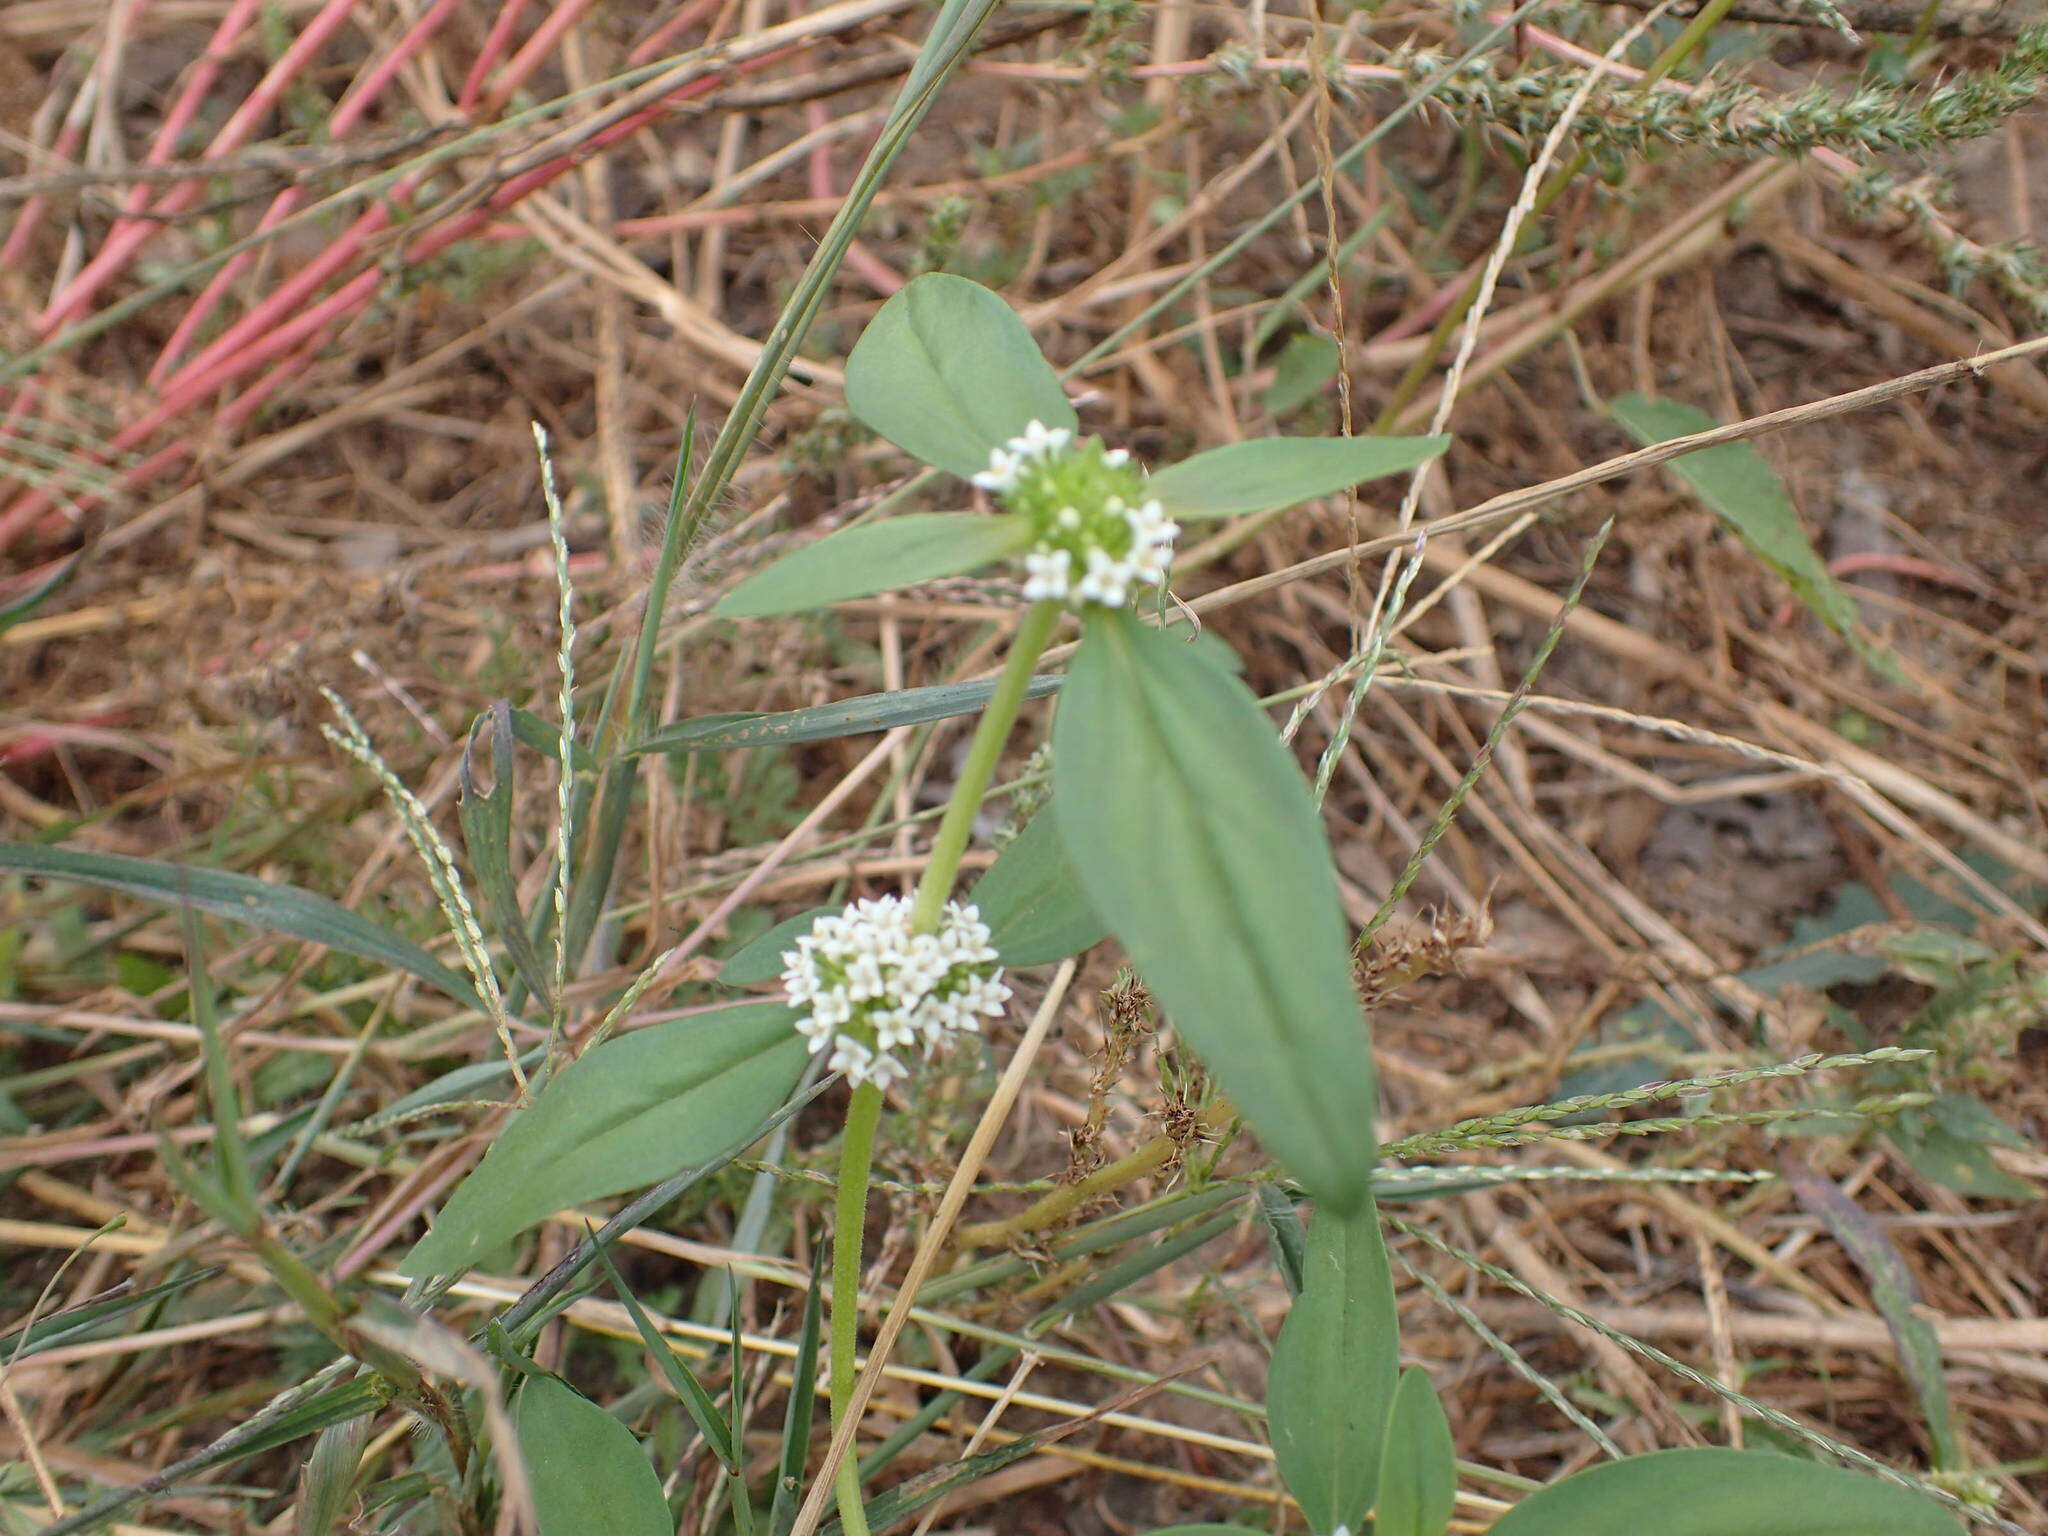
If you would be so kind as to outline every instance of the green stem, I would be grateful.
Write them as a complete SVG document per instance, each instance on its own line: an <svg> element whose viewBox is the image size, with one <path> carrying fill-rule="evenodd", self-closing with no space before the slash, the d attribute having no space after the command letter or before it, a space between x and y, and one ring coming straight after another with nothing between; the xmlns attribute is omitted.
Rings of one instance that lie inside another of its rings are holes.
<svg viewBox="0 0 2048 1536"><path fill-rule="evenodd" d="M979 807L986 794L1037 663L1057 627L1062 609L1048 600L1029 608L1020 624L998 682L979 719L966 762L951 794L914 900L911 923L916 931L933 932L948 898ZM856 1381L862 1247L876 1131L883 1102L881 1090L870 1082L854 1089L847 1114L836 1197L829 1355L829 1391L835 1434L842 1428ZM835 1474L835 1491L844 1536L868 1536L856 1456L849 1453Z"/></svg>
<svg viewBox="0 0 2048 1536"><path fill-rule="evenodd" d="M914 932L935 931L971 833L973 821L985 796L1039 658L1057 627L1063 608L1054 601L1041 601L1028 610L1020 623L1003 670L977 724L966 761L947 806L914 900L910 923Z"/></svg>
<svg viewBox="0 0 2048 1536"><path fill-rule="evenodd" d="M855 1385L859 1319L858 1302L863 1238L875 1135L882 1105L882 1092L867 1082L854 1090L848 1110L838 1183L833 1244L833 1275L830 1324L829 1377L830 1403L835 1434L842 1422ZM837 1471L836 1492L844 1536L869 1536L861 1498L856 1456L849 1452Z"/></svg>

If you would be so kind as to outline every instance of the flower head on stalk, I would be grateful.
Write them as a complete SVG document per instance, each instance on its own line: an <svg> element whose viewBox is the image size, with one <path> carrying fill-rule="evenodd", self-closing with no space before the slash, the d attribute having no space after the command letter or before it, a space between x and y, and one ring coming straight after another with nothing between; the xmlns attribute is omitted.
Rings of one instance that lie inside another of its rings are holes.
<svg viewBox="0 0 2048 1536"><path fill-rule="evenodd" d="M1032 419L1021 434L990 450L988 467L972 476L973 482L1030 525L1032 541L1022 556L1026 574L1022 594L1030 601L1051 599L1077 606L1092 602L1111 607L1126 606L1132 584L1164 585L1179 527L1146 491L1145 478L1125 450L1108 448L1097 438L1076 440L1074 432Z"/></svg>
<svg viewBox="0 0 2048 1536"><path fill-rule="evenodd" d="M908 1073L897 1051L920 1044L928 1057L961 1034L979 1034L982 1018L999 1016L1012 991L1002 980L998 955L974 907L949 902L934 933L912 932L910 902L898 896L856 901L841 912L823 917L784 954L783 982L790 1004L802 1014L796 1026L815 1054L832 1048L828 1066L857 1086L868 1081L885 1088Z"/></svg>

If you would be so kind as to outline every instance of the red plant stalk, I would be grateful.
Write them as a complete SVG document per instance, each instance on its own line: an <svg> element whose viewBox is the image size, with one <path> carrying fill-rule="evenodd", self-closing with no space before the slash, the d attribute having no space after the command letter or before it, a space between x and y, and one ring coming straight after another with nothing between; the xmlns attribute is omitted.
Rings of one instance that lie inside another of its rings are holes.
<svg viewBox="0 0 2048 1536"><path fill-rule="evenodd" d="M848 244L844 263L885 298L901 290L907 280L857 239ZM832 143L822 138L811 150L808 157L809 186L812 197L820 199L843 199L832 172ZM825 102L814 99L806 104L806 125L811 132L825 127L829 120Z"/></svg>
<svg viewBox="0 0 2048 1536"><path fill-rule="evenodd" d="M458 110L471 116L478 97L488 76L510 47L510 40L530 0L504 0L460 89L457 102Z"/></svg>
<svg viewBox="0 0 2048 1536"><path fill-rule="evenodd" d="M90 121L98 89L97 79L89 76L81 85L68 110L49 153L52 160L62 163L73 159ZM0 246L0 270L12 269L26 252L49 201L44 193L35 193L25 200L5 244Z"/></svg>
<svg viewBox="0 0 2048 1536"><path fill-rule="evenodd" d="M387 55L374 59L345 95L329 120L326 131L330 141L340 141L355 129L392 81L401 67L428 42L463 0L439 0L419 17ZM147 378L152 385L160 385L217 307L231 286L256 261L254 249L234 255L210 280L178 324ZM275 227L305 202L305 188L294 186L277 195L259 222L258 232Z"/></svg>
<svg viewBox="0 0 2048 1536"><path fill-rule="evenodd" d="M664 48L675 36L716 10L723 0L690 0L678 9L677 13L631 50L628 56L629 65L640 66L660 57Z"/></svg>
<svg viewBox="0 0 2048 1536"><path fill-rule="evenodd" d="M367 303L386 276L380 267L362 270L325 298L286 319L272 310L287 289L300 287L303 271L231 329L239 349L215 358L229 339L226 335L179 372L150 411L117 433L110 446L116 452L132 450L204 399L260 365L286 353ZM595 155L659 119L682 102L711 92L735 74L756 71L802 50L794 45L728 64L725 69L690 82L596 134L579 147L504 183L486 203L426 233L405 252L413 264L423 263L487 225L502 212ZM37 488L23 494L0 514L0 551L54 504L45 492ZM391 221L382 204L366 213L310 266L329 272L355 252L373 221L379 229ZM190 440L180 440L123 473L115 484L133 490L195 451ZM274 375L255 386L266 394L279 382ZM102 498L81 499L80 509L95 507Z"/></svg>
<svg viewBox="0 0 2048 1536"><path fill-rule="evenodd" d="M486 120L496 117L514 92L554 52L569 29L592 4L594 0L561 0L514 56L499 72L483 98L480 114Z"/></svg>
<svg viewBox="0 0 2048 1536"><path fill-rule="evenodd" d="M46 335L79 316L102 286L128 264L135 254L176 215L192 207L203 194L203 182L194 179L171 187L149 211L150 218L118 220L97 253L36 320L36 329ZM233 152L247 142L290 84L348 18L358 0L328 0L210 141L201 158L215 159ZM258 0L237 0L215 37L245 11L255 11ZM218 66L210 52L195 77ZM168 150L165 132L159 131L159 142Z"/></svg>

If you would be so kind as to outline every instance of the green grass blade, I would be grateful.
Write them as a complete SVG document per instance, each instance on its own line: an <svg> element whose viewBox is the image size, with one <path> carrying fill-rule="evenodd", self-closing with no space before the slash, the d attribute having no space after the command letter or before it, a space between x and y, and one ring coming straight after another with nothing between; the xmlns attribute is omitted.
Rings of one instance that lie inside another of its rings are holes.
<svg viewBox="0 0 2048 1536"><path fill-rule="evenodd" d="M910 688L891 693L872 694L786 712L721 714L700 717L656 730L631 750L642 753L674 753L795 744L879 731L973 713L984 707L994 688L994 679ZM1026 697L1043 697L1058 690L1063 680L1055 674L1041 674L1030 680Z"/></svg>
<svg viewBox="0 0 2048 1536"><path fill-rule="evenodd" d="M102 853L19 844L0 844L0 869L65 880L169 906L186 903L211 914L334 949L406 972L432 985L468 1007L484 1008L471 983L421 948L324 897L295 888L229 872Z"/></svg>

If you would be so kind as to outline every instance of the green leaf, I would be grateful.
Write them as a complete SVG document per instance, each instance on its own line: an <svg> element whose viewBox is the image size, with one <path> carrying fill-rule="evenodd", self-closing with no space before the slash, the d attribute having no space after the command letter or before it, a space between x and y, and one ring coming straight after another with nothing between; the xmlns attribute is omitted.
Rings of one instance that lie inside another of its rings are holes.
<svg viewBox="0 0 2048 1536"><path fill-rule="evenodd" d="M468 981L417 946L328 899L298 889L228 872L109 854L17 844L0 844L0 868L69 881L175 907L186 905L246 924L295 937L399 969L430 983L468 1007L483 1008Z"/></svg>
<svg viewBox="0 0 2048 1536"><path fill-rule="evenodd" d="M1368 1037L1353 988L1347 929L1319 816L1300 772L1251 694L1208 650L1140 624L1127 611L1093 611L1054 721L1053 809L1062 841L1087 897L1188 1041L1203 1056L1266 1145L1322 1202L1341 1211L1365 1206L1374 1158L1376 1088Z"/></svg>
<svg viewBox="0 0 2048 1536"><path fill-rule="evenodd" d="M783 968L783 953L793 947L795 940L809 931L819 917L839 912L840 908L820 906L798 914L777 924L745 945L723 962L718 974L718 981L728 986L748 986L765 982L777 976Z"/></svg>
<svg viewBox="0 0 2048 1536"><path fill-rule="evenodd" d="M587 1536L598 1531L610 1536L674 1536L675 1526L662 1493L661 1483L632 1432L616 1418L554 1377L534 1376L522 1384L514 1411L519 1444L530 1478L540 1536Z"/></svg>
<svg viewBox="0 0 2048 1536"><path fill-rule="evenodd" d="M1053 963L1091 948L1106 935L1104 925L1091 907L1062 844L1052 815L1040 814L1004 849L973 889L971 900L991 930L991 941L1007 967L1026 967Z"/></svg>
<svg viewBox="0 0 2048 1536"><path fill-rule="evenodd" d="M874 732L977 712L993 694L994 679L902 689L783 712L708 715L683 721L652 733L630 751L671 753L794 744ZM1064 680L1057 674L1040 674L1027 683L1026 698L1039 698L1058 690Z"/></svg>
<svg viewBox="0 0 2048 1536"><path fill-rule="evenodd" d="M351 1499L361 1454L367 1442L368 1422L360 1417L322 1430L301 1471L294 1529L296 1536L328 1536L339 1525Z"/></svg>
<svg viewBox="0 0 2048 1536"><path fill-rule="evenodd" d="M988 288L956 276L933 272L914 279L882 307L854 347L844 372L847 403L858 419L922 461L966 478L987 468L991 449L1022 433L1033 419L1050 428L1074 429L1079 421L1058 379L1015 312Z"/></svg>
<svg viewBox="0 0 2048 1536"><path fill-rule="evenodd" d="M728 1472L739 1470L732 1433L710 1394L656 1326L616 1268L606 1246L600 1243L596 1251L613 1287L626 1306L644 1345L691 1419Z"/></svg>
<svg viewBox="0 0 2048 1536"><path fill-rule="evenodd" d="M1853 633L1856 617L1855 602L1833 577L1810 543L1783 482L1750 442L1734 442L1684 455L1665 466L1744 539L1754 553L1788 582L1798 597L1824 622L1846 636ZM1717 427L1713 417L1682 403L1629 394L1611 401L1609 408L1619 422L1646 446Z"/></svg>
<svg viewBox="0 0 2048 1536"><path fill-rule="evenodd" d="M816 1401L815 1385L822 1328L822 1316L824 1245L816 1245L792 1368L792 1383L785 1403L780 1453L768 1524L772 1536L781 1536L794 1524L795 1502L809 1454Z"/></svg>
<svg viewBox="0 0 2048 1536"><path fill-rule="evenodd" d="M802 547L744 581L717 604L716 612L735 618L798 612L973 570L1024 548L1031 540L1030 525L1020 518L962 513L908 513L845 529Z"/></svg>
<svg viewBox="0 0 2048 1536"><path fill-rule="evenodd" d="M767 1001L651 1026L601 1044L550 1081L532 1105L511 1117L478 1167L459 1185L431 1229L407 1257L401 1270L412 1278L457 1272L543 1218L576 1204L652 1184L695 1162L714 1156L745 1136L786 1098L800 1072L806 1049L787 1005Z"/></svg>
<svg viewBox="0 0 2048 1536"><path fill-rule="evenodd" d="M1316 1532L1333 1532L1341 1525L1357 1531L1374 1500L1387 1426L1397 1387L1399 1364L1398 1322L1390 1270L1376 1210L1369 1202L1351 1215L1320 1208L1309 1230L1304 1287L1278 1336L1271 1356L1268 1397L1271 1439L1280 1471Z"/></svg>
<svg viewBox="0 0 2048 1536"><path fill-rule="evenodd" d="M458 816L469 861L495 920L495 930L529 992L546 1003L551 994L550 973L533 942L520 903L510 859L516 767L512 713L508 702L499 700L473 722L459 766ZM482 789L478 771L479 732L488 726L489 790Z"/></svg>
<svg viewBox="0 0 2048 1536"><path fill-rule="evenodd" d="M1203 452L1151 475L1146 486L1171 517L1182 520L1224 517L1290 506L1425 463L1443 454L1452 440L1446 436L1408 438L1264 438L1230 444Z"/></svg>
<svg viewBox="0 0 2048 1536"><path fill-rule="evenodd" d="M1926 1312L1918 1283L1909 1265L1885 1231L1832 1180L1819 1173L1796 1150L1786 1149L1779 1155L1780 1173L1800 1204L1824 1226L1865 1275L1873 1301L1884 1318L1903 1371L1918 1396L1933 1447L1935 1466L1947 1469L1966 1467L1967 1460L1958 1443L1939 1338Z"/></svg>
<svg viewBox="0 0 2048 1536"><path fill-rule="evenodd" d="M1458 1475L1454 1441L1440 1401L1426 1373L1415 1367L1402 1373L1394 1398L1381 1458L1380 1477L1372 1530L1374 1536L1444 1536L1454 1511Z"/></svg>
<svg viewBox="0 0 2048 1536"><path fill-rule="evenodd" d="M1659 1452L1601 1464L1566 1478L1521 1501L1491 1528L1490 1536L1728 1536L1956 1536L1962 1528L1935 1503L1907 1489L1868 1476L1767 1451L1695 1448Z"/></svg>
<svg viewBox="0 0 2048 1536"><path fill-rule="evenodd" d="M1292 336L1274 361L1275 381L1262 393L1261 402L1266 411L1276 416L1283 415L1315 396L1335 377L1339 367L1339 348L1333 337L1319 333L1305 333Z"/></svg>
<svg viewBox="0 0 2048 1536"><path fill-rule="evenodd" d="M1887 1128L1895 1148L1914 1170L1931 1181L1962 1194L1980 1198L2027 1201L2040 1196L2037 1184L2002 1167L1990 1154L1995 1144L2027 1150L2029 1142L1971 1094L1944 1094L1924 1108L1904 1110Z"/></svg>

